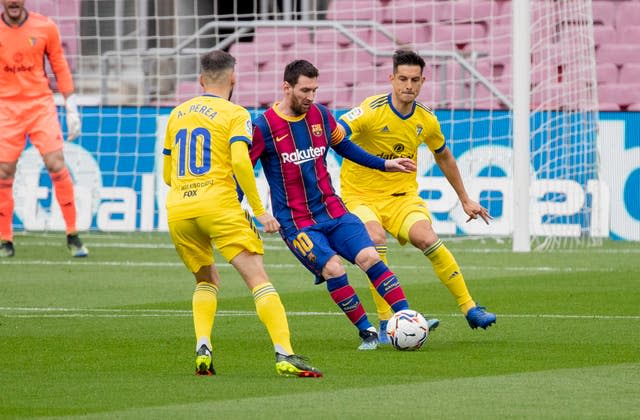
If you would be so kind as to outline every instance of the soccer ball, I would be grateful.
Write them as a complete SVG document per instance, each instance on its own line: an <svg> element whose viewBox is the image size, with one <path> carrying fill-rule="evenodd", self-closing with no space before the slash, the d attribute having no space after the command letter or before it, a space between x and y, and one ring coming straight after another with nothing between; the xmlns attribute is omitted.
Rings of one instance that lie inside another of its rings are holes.
<svg viewBox="0 0 640 420"><path fill-rule="evenodd" d="M402 310L395 313L388 321L386 333L392 346L399 350L418 350L427 340L429 332L428 323L420 313L413 310Z"/></svg>

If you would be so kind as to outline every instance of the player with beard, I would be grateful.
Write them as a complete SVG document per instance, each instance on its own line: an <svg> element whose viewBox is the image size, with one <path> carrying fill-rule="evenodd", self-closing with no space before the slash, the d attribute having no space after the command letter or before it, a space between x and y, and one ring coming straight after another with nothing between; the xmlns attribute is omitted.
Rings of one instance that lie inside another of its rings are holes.
<svg viewBox="0 0 640 420"><path fill-rule="evenodd" d="M200 82L205 93L178 105L171 113L167 123L163 154L164 158L163 179L170 187L166 203L169 231L177 252L188 269L193 273L196 283L192 299L192 307L196 341L196 353L195 374L200 375L214 375L211 336L218 303L217 295L221 282L213 257L213 244L224 258L237 270L252 294L258 316L267 329L274 347L277 373L284 376L321 377L321 373L293 352L287 318L279 295L266 274L263 263L263 244L251 219L246 216L237 199L236 182L243 188L256 217L268 232L276 232L280 226L274 217L265 211L259 197L248 152L252 134L251 118L247 110L229 101L235 80L235 58L223 51L212 51L202 56Z"/></svg>
<svg viewBox="0 0 640 420"><path fill-rule="evenodd" d="M361 339L360 350L372 350L378 347L378 333L368 319L357 294L349 283L341 257L356 265L367 274L370 281L388 305L396 311L409 308L403 289L396 277L379 257L361 221L349 212L333 188L326 161L329 147L347 159L376 170L410 173L416 170L411 159L401 158L387 160L371 155L346 139L344 131L325 107L314 102L317 89L319 72L315 66L306 60L296 60L287 65L284 72L283 98L255 120L253 145L250 152L253 163L261 161L270 189L273 212L281 227L280 232L286 243L299 260L316 276L316 284L324 282L332 298L358 330Z"/></svg>

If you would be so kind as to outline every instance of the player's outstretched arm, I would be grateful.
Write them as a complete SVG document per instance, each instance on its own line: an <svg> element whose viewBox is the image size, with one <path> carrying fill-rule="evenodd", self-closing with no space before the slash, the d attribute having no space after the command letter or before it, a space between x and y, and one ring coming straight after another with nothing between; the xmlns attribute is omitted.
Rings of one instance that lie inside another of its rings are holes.
<svg viewBox="0 0 640 420"><path fill-rule="evenodd" d="M487 209L483 207L477 202L471 199L467 193L454 157L451 151L446 147L442 151L434 154L436 162L444 174L450 184L456 192L465 212L469 217L468 222L481 217L487 225L492 218L489 214Z"/></svg>
<svg viewBox="0 0 640 420"><path fill-rule="evenodd" d="M407 158L395 158L397 159L385 160L385 171L390 172L402 172L406 173L415 172L417 168L415 163L411 159Z"/></svg>

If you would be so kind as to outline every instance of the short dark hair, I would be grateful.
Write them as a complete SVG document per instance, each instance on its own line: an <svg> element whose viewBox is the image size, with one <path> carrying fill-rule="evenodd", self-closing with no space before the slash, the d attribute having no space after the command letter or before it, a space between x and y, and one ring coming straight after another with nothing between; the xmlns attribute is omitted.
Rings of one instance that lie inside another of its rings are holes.
<svg viewBox="0 0 640 420"><path fill-rule="evenodd" d="M408 50L396 50L393 56L393 73L396 74L398 66L403 65L416 65L420 66L422 72L425 66L425 62L423 58L414 51Z"/></svg>
<svg viewBox="0 0 640 420"><path fill-rule="evenodd" d="M311 78L317 78L319 75L319 71L313 64L306 60L294 60L285 67L283 80L288 83L292 86L296 85L298 81L300 76L303 76Z"/></svg>
<svg viewBox="0 0 640 420"><path fill-rule="evenodd" d="M207 53L202 56L200 61L201 71L207 80L213 82L217 81L224 72L228 70L233 70L236 62L235 58L227 52L220 50L215 50Z"/></svg>

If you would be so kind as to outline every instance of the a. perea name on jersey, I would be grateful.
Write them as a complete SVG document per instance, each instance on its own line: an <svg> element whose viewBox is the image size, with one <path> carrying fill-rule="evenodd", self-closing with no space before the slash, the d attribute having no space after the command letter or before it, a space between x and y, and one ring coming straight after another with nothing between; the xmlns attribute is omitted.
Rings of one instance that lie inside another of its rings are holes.
<svg viewBox="0 0 640 420"><path fill-rule="evenodd" d="M319 147L310 147L304 150L296 150L295 152L287 153L282 153L281 158L283 163L293 163L299 165L305 162L313 160L324 155L326 148L323 146Z"/></svg>
<svg viewBox="0 0 640 420"><path fill-rule="evenodd" d="M191 105L186 113L184 113L178 109L177 118L181 118L187 114L192 113L198 113L202 114L212 120L217 116L218 112L213 110L213 108L207 106L199 103Z"/></svg>

